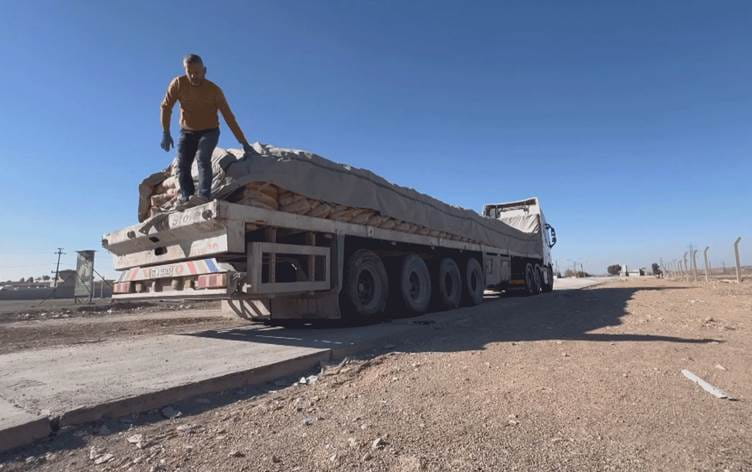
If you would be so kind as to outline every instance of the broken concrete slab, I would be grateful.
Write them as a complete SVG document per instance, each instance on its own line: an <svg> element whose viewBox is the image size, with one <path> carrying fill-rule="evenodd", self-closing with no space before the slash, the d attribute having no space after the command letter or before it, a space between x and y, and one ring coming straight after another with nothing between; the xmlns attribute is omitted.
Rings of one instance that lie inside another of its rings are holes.
<svg viewBox="0 0 752 472"><path fill-rule="evenodd" d="M4 451L16 448L48 436L51 432L51 427L50 420L45 416L33 414L15 406L4 399L0 398L0 451Z"/></svg>
<svg viewBox="0 0 752 472"><path fill-rule="evenodd" d="M247 342L197 336L170 335L145 338L121 340L107 343L80 345L13 353L0 356L0 397L8 399L29 412L48 410L53 417L59 417L61 426L93 421L106 416L114 417L163 406L192 396L270 381L277 377L294 374L314 367L330 358L329 349Z"/></svg>

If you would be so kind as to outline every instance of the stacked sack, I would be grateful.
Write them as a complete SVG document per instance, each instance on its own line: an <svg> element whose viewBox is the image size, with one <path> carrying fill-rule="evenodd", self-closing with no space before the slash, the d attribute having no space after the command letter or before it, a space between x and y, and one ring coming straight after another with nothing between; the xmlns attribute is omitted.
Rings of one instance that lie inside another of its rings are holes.
<svg viewBox="0 0 752 472"><path fill-rule="evenodd" d="M384 229L460 241L472 241L465 237L443 231L439 231L398 219L386 216L373 209L357 208L335 203L309 198L304 195L287 190L269 182L259 181L251 181L239 187L228 185L228 169L235 163L245 159L227 150L216 148L213 153L211 163L213 172L212 187L212 194L220 198L234 203L319 218L329 219L344 222L367 225ZM140 185L139 221L144 221L155 215L175 210L180 192L180 187L177 174L177 157L166 170L148 176ZM255 147L261 156L273 156L298 151L281 149L255 143ZM194 160L191 170L195 188L198 188L198 165Z"/></svg>

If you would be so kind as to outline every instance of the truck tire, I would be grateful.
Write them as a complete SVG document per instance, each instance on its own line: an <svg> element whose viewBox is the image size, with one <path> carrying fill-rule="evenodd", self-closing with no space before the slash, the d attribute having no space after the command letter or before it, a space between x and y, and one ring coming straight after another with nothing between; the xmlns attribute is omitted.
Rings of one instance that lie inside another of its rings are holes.
<svg viewBox="0 0 752 472"><path fill-rule="evenodd" d="M348 257L344 272L342 298L342 302L345 318L355 322L364 322L373 320L384 311L388 297L388 278L386 270L380 257L372 251L362 249L355 252Z"/></svg>
<svg viewBox="0 0 752 472"><path fill-rule="evenodd" d="M543 271L540 265L536 264L534 267L535 292L536 295L542 293L543 291L544 284Z"/></svg>
<svg viewBox="0 0 752 472"><path fill-rule="evenodd" d="M528 262L525 267L525 291L526 295L531 296L537 294L537 289L535 283L535 277L533 265Z"/></svg>
<svg viewBox="0 0 752 472"><path fill-rule="evenodd" d="M435 280L434 287L436 307L440 310L449 310L454 309L460 306L462 299L462 287L463 287L461 274L457 263L451 257L446 257L441 259L435 271Z"/></svg>
<svg viewBox="0 0 752 472"><path fill-rule="evenodd" d="M426 264L422 258L414 254L410 254L403 257L400 262L399 279L399 286L400 296L405 308L412 313L419 314L427 311L431 298L432 287L430 273Z"/></svg>
<svg viewBox="0 0 752 472"><path fill-rule="evenodd" d="M464 293L465 303L472 306L480 304L483 300L483 296L485 288L485 282L483 269L477 259L473 257L468 257L465 267L464 280Z"/></svg>
<svg viewBox="0 0 752 472"><path fill-rule="evenodd" d="M544 270L547 279L543 286L543 292L547 293L553 291L553 282L554 284L553 272L552 268L548 265Z"/></svg>

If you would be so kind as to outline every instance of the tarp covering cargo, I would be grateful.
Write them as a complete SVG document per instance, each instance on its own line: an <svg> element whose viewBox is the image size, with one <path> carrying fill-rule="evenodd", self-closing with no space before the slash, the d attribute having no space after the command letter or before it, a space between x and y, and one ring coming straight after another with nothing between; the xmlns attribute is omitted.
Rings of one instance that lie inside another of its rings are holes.
<svg viewBox="0 0 752 472"><path fill-rule="evenodd" d="M255 156L243 156L242 151L216 148L212 157L213 178L212 193L215 198L306 215L372 225L382 228L472 242L507 249L517 254L541 257L540 234L522 232L498 220L481 216L473 211L449 205L412 189L395 185L367 170L336 163L309 152L255 143L254 148L259 154ZM175 160L170 167L145 179L140 186L139 221L143 221L157 214L174 210L178 188ZM191 172L197 181L197 167L195 162Z"/></svg>
<svg viewBox="0 0 752 472"><path fill-rule="evenodd" d="M538 233L540 230L540 220L538 214L524 213L520 212L519 214L511 215L502 214L499 218L499 220L514 228L526 233Z"/></svg>

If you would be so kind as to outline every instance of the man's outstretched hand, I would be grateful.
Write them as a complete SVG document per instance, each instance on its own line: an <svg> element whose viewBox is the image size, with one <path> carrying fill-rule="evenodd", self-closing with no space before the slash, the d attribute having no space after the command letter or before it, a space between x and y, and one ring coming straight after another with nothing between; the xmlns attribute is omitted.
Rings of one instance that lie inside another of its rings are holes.
<svg viewBox="0 0 752 472"><path fill-rule="evenodd" d="M169 132L165 132L164 131L163 136L161 143L161 147L164 151L169 152L170 149L174 147L174 143L172 138Z"/></svg>

